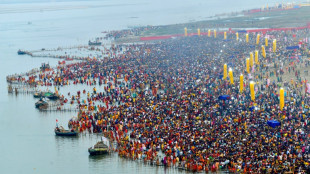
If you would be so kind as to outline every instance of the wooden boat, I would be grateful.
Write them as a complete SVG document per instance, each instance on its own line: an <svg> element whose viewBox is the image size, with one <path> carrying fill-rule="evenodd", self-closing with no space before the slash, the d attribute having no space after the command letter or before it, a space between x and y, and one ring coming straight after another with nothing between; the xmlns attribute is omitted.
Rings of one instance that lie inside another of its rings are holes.
<svg viewBox="0 0 310 174"><path fill-rule="evenodd" d="M59 99L59 96L57 94L49 92L47 92L44 94L44 98L45 97L51 100L55 100Z"/></svg>
<svg viewBox="0 0 310 174"><path fill-rule="evenodd" d="M40 98L44 95L43 94L42 92L35 92L33 96L35 97L33 98Z"/></svg>
<svg viewBox="0 0 310 174"><path fill-rule="evenodd" d="M55 94L51 95L46 97L51 100L55 100L59 99L59 96Z"/></svg>
<svg viewBox="0 0 310 174"><path fill-rule="evenodd" d="M27 54L27 52L22 50L18 50L17 54L18 52L18 55L23 55Z"/></svg>
<svg viewBox="0 0 310 174"><path fill-rule="evenodd" d="M102 43L98 40L97 40L93 42L91 41L89 41L88 44L90 46L100 46Z"/></svg>
<svg viewBox="0 0 310 174"><path fill-rule="evenodd" d="M88 149L88 153L89 152L91 156L96 155L107 154L108 152L108 146L102 141L97 142L94 146L95 147L91 147Z"/></svg>
<svg viewBox="0 0 310 174"><path fill-rule="evenodd" d="M74 131L66 130L61 127L61 128L56 127L54 131L55 131L56 136L77 136L78 134L78 132Z"/></svg>
<svg viewBox="0 0 310 174"><path fill-rule="evenodd" d="M35 107L38 108L47 107L48 105L48 103L41 98L40 99L39 101L35 103Z"/></svg>

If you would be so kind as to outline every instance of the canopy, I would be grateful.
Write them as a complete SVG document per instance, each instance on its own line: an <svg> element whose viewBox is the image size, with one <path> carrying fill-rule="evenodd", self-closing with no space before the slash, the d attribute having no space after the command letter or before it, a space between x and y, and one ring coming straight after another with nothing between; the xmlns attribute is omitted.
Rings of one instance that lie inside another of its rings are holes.
<svg viewBox="0 0 310 174"><path fill-rule="evenodd" d="M247 31L245 30L240 30L236 32L240 33L247 33Z"/></svg>
<svg viewBox="0 0 310 174"><path fill-rule="evenodd" d="M299 48L298 44L297 46L287 46L286 49L289 50L299 49Z"/></svg>
<svg viewBox="0 0 310 174"><path fill-rule="evenodd" d="M50 96L54 94L50 92L46 92L44 95L45 97L49 97Z"/></svg>
<svg viewBox="0 0 310 174"><path fill-rule="evenodd" d="M230 98L230 96L228 95L222 95L217 98L220 100L229 100Z"/></svg>
<svg viewBox="0 0 310 174"><path fill-rule="evenodd" d="M279 121L275 120L269 120L268 122L267 120L267 124L271 127L274 128L281 125L281 123Z"/></svg>

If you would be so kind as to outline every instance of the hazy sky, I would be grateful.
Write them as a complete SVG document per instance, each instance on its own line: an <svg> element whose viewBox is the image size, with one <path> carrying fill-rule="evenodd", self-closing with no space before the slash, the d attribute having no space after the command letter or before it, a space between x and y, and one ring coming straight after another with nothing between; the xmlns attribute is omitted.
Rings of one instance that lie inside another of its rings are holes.
<svg viewBox="0 0 310 174"><path fill-rule="evenodd" d="M47 2L63 2L80 1L88 1L86 0L0 0L0 4L4 4L21 3L30 3ZM263 3L261 4L265 4L269 3L270 4L274 3L289 2L294 2L298 3L310 1L308 0L293 0L295 1L289 0L247 0L245 1L251 2L251 1L255 2L259 1ZM228 2L234 2L231 0L219 0L226 4ZM116 0L90 0L93 1L118 1ZM173 0L164 0L165 2L170 1L175 1ZM147 2L151 0L140 0ZM195 0L192 0L193 3L195 3ZM129 3L131 0L126 1ZM178 2L182 2L182 0L181 1ZM207 3L208 0L206 0ZM159 1L161 0L156 0Z"/></svg>

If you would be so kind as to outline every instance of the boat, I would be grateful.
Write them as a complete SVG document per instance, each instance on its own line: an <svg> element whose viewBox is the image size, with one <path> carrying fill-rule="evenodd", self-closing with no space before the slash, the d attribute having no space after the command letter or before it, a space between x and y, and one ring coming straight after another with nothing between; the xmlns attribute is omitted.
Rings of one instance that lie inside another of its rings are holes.
<svg viewBox="0 0 310 174"><path fill-rule="evenodd" d="M60 129L59 127L56 127L54 131L57 137L58 136L77 136L78 134L79 133L73 130L65 130L61 125Z"/></svg>
<svg viewBox="0 0 310 174"><path fill-rule="evenodd" d="M33 96L35 98L40 98L44 97L49 99L52 100L56 100L60 98L60 96L55 93L49 92L35 92Z"/></svg>
<svg viewBox="0 0 310 174"><path fill-rule="evenodd" d="M46 97L51 100L56 100L60 98L59 95L53 94L49 96Z"/></svg>
<svg viewBox="0 0 310 174"><path fill-rule="evenodd" d="M57 93L46 92L44 95L44 97L45 97L51 100L55 100L59 99L59 95L55 94Z"/></svg>
<svg viewBox="0 0 310 174"><path fill-rule="evenodd" d="M35 107L39 109L47 108L48 104L48 102L44 101L41 97L39 101L35 103Z"/></svg>
<svg viewBox="0 0 310 174"><path fill-rule="evenodd" d="M93 42L89 41L88 44L90 46L100 46L102 43L98 41Z"/></svg>
<svg viewBox="0 0 310 174"><path fill-rule="evenodd" d="M35 92L33 96L35 98L39 98L43 97L43 93L41 92Z"/></svg>
<svg viewBox="0 0 310 174"><path fill-rule="evenodd" d="M19 49L17 53L19 54L17 55L23 55L27 54L27 52Z"/></svg>
<svg viewBox="0 0 310 174"><path fill-rule="evenodd" d="M99 46L103 43L101 42L98 40L97 40L93 42L89 40L88 45L91 46Z"/></svg>
<svg viewBox="0 0 310 174"><path fill-rule="evenodd" d="M91 156L96 155L100 155L109 153L108 152L108 147L104 141L102 140L98 142L93 146L95 147L91 147L88 149L88 153L89 152Z"/></svg>

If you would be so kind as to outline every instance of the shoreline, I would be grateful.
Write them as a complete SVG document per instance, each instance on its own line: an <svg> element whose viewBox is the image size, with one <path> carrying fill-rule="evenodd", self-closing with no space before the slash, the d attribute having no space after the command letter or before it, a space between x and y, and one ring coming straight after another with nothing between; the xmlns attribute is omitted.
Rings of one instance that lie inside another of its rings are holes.
<svg viewBox="0 0 310 174"><path fill-rule="evenodd" d="M310 22L310 6L301 6L300 8L294 9L290 9L278 11L270 11L248 14L250 15L236 16L228 17L208 20L191 22L176 24L167 25L153 26L146 30L134 35L126 35L125 37L117 38L115 39L114 43L117 44L135 42L142 41L138 38L143 37L160 36L164 36L171 35L176 36L184 34L184 28L187 27L189 33L196 33L199 27L202 33L207 32L208 29L215 29L218 31L223 31L223 29L229 29L233 30L238 29L260 29L283 28L290 28L308 26ZM142 28L148 28L147 26L145 27L139 27Z"/></svg>

